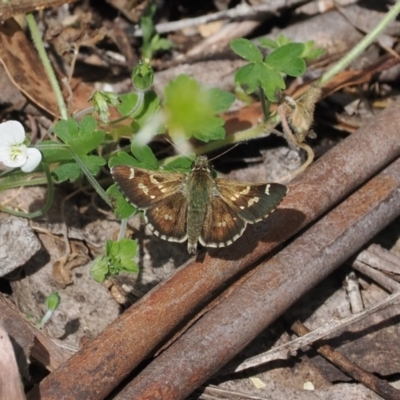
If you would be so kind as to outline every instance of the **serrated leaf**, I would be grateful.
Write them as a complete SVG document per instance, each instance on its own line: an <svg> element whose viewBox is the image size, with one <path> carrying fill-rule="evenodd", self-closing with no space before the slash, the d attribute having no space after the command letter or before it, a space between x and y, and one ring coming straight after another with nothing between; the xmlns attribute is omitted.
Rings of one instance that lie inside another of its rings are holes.
<svg viewBox="0 0 400 400"><path fill-rule="evenodd" d="M167 117L167 125L169 134L173 138L181 138L183 133L188 138L193 136L204 141L208 141L217 137L220 138L225 136L225 132L223 128L215 129L216 121L215 113L213 108L216 102L211 97L213 92L210 92L199 85L197 81L185 75L179 75L177 78L169 82L165 89L165 110Z"/></svg>
<svg viewBox="0 0 400 400"><path fill-rule="evenodd" d="M108 188L106 192L111 198L115 214L118 219L126 219L133 215L137 211L135 207L130 204L124 197L115 183Z"/></svg>
<svg viewBox="0 0 400 400"><path fill-rule="evenodd" d="M96 120L92 117L92 116L88 115L84 117L83 117L79 124L80 131L82 135L86 137L92 134L95 130L97 126Z"/></svg>
<svg viewBox="0 0 400 400"><path fill-rule="evenodd" d="M235 100L235 95L227 91L222 90L218 88L212 88L207 90L207 95L208 93L210 105L214 113L218 114L223 112L229 109L232 104Z"/></svg>
<svg viewBox="0 0 400 400"><path fill-rule="evenodd" d="M55 124L54 129L54 131L59 138L65 143L69 144L69 142L72 142L74 136L76 136L78 132L78 124L74 119L70 118L66 119L68 120L61 120Z"/></svg>
<svg viewBox="0 0 400 400"><path fill-rule="evenodd" d="M103 143L105 134L103 131L95 131L96 125L95 119L91 116L85 116L82 120L79 126L76 121L70 118L67 120L61 120L56 124L54 129L58 137L62 139L64 143L69 144L78 155L85 155L92 151Z"/></svg>
<svg viewBox="0 0 400 400"><path fill-rule="evenodd" d="M72 163L65 163L58 166L52 171L52 174L56 176L56 181L60 183L68 180L73 181L74 181L79 178L81 174L81 170L79 166L74 162L70 162Z"/></svg>
<svg viewBox="0 0 400 400"><path fill-rule="evenodd" d="M169 163L164 166L164 170L168 171L181 172L186 172L190 171L194 158L186 157L180 157L176 159Z"/></svg>
<svg viewBox="0 0 400 400"><path fill-rule="evenodd" d="M230 46L233 51L240 56L245 59L252 62L262 62L262 56L260 51L257 46L250 41L246 39L242 38L238 38L231 41Z"/></svg>
<svg viewBox="0 0 400 400"><path fill-rule="evenodd" d="M115 156L111 157L109 161L109 168L113 167L117 165L128 165L136 167L140 167L140 162L136 159L129 155L128 153L124 152L120 152Z"/></svg>
<svg viewBox="0 0 400 400"><path fill-rule="evenodd" d="M225 138L225 130L223 127L225 122L222 118L214 117L213 119L209 119L207 124L201 127L201 129L195 130L193 131L193 135L196 139L201 140L205 142L212 140L217 140Z"/></svg>
<svg viewBox="0 0 400 400"><path fill-rule="evenodd" d="M88 155L90 156L82 156L81 158L84 163L92 175L96 175L100 172L100 167L106 164L106 160L102 157L93 155Z"/></svg>
<svg viewBox="0 0 400 400"><path fill-rule="evenodd" d="M159 165L158 161L150 147L145 145L143 146L137 146L131 145L131 150L134 157L138 160L141 167L142 168L153 170L157 170L159 169Z"/></svg>

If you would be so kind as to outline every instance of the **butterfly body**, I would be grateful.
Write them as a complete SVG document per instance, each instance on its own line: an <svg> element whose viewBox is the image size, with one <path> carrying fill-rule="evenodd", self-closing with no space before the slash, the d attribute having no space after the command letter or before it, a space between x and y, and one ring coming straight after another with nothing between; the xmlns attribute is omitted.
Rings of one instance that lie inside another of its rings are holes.
<svg viewBox="0 0 400 400"><path fill-rule="evenodd" d="M287 192L287 187L276 183L260 184L238 182L226 179L213 177L211 168L206 156L198 156L194 162L191 170L188 174L151 171L125 165L119 165L112 168L112 175L118 186L129 202L139 209L143 211L146 222L154 234L165 240L179 242L188 241L188 253L196 253L198 241L205 247L222 247L230 245L242 235L248 223L254 223L260 221L273 211Z"/></svg>

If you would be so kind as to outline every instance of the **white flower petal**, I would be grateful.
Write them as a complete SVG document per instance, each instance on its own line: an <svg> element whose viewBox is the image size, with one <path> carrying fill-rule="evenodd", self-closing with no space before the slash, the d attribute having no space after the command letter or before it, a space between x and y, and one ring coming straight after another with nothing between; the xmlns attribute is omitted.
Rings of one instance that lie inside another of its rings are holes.
<svg viewBox="0 0 400 400"><path fill-rule="evenodd" d="M18 146L2 147L0 150L0 161L4 163L7 167L14 168L21 167L26 163L27 159L27 150L28 150L26 146L22 144Z"/></svg>
<svg viewBox="0 0 400 400"><path fill-rule="evenodd" d="M42 156L40 152L40 151L35 148L28 148L27 151L27 156L26 163L20 169L24 172L30 172L34 170L39 164L41 162Z"/></svg>
<svg viewBox="0 0 400 400"><path fill-rule="evenodd" d="M22 144L25 138L25 131L23 125L17 121L12 120L0 123L0 144L3 145L10 145L8 146Z"/></svg>

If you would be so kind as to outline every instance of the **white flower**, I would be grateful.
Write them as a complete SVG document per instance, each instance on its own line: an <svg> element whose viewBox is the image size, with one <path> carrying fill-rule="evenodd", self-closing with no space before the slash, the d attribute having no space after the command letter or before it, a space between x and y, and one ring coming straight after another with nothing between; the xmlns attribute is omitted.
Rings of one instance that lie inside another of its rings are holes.
<svg viewBox="0 0 400 400"><path fill-rule="evenodd" d="M20 167L23 172L32 172L39 164L42 157L40 151L34 148L28 148L24 143L25 137L25 133L23 125L17 121L10 120L0 124L0 162L4 163L7 167L15 168Z"/></svg>

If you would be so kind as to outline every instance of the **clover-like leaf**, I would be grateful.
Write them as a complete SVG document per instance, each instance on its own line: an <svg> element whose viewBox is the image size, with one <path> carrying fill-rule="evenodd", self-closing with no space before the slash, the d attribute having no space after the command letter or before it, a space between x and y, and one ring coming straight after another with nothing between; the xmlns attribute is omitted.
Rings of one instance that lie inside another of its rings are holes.
<svg viewBox="0 0 400 400"><path fill-rule="evenodd" d="M230 45L231 49L237 54L243 58L249 61L256 63L262 61L262 55L260 51L257 46L250 41L242 38L231 40Z"/></svg>

